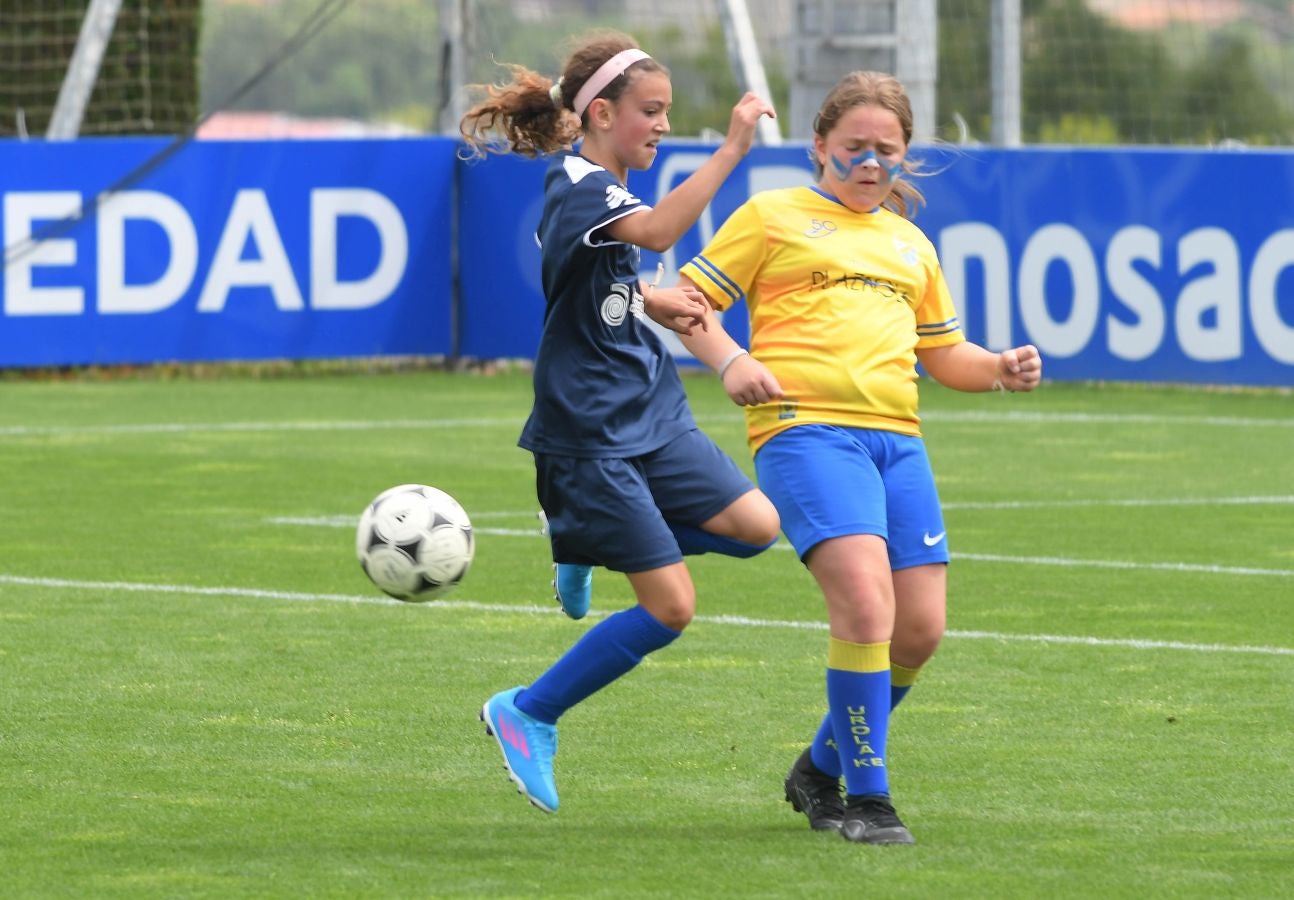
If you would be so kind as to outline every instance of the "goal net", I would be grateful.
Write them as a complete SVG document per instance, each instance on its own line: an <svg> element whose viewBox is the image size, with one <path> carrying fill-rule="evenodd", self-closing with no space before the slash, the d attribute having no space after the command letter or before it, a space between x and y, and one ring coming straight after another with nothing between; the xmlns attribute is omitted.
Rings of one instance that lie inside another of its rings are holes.
<svg viewBox="0 0 1294 900"><path fill-rule="evenodd" d="M123 0L80 130L85 135L182 133L192 125L197 111L197 49L202 0ZM41 137L46 133L90 0L0 0L0 136Z"/></svg>

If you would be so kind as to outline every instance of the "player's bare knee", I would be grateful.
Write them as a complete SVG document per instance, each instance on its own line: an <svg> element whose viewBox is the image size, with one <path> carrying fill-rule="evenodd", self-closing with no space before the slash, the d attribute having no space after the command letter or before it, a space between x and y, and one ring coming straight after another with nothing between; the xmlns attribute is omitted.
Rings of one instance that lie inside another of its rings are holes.
<svg viewBox="0 0 1294 900"><path fill-rule="evenodd" d="M760 546L768 546L776 541L780 532L780 521L775 512L770 519L763 519L756 523L751 533L744 538L745 542Z"/></svg>
<svg viewBox="0 0 1294 900"><path fill-rule="evenodd" d="M688 626L694 617L696 605L694 593L690 592L685 594L676 594L667 598L661 598L652 604L651 612L661 623L679 632Z"/></svg>
<svg viewBox="0 0 1294 900"><path fill-rule="evenodd" d="M761 547L769 545L776 541L780 533L780 516L769 499L762 492L755 490L742 498L743 514L739 524L740 531L736 538L746 543Z"/></svg>
<svg viewBox="0 0 1294 900"><path fill-rule="evenodd" d="M920 666L933 657L940 643L944 633L943 621L924 621L897 626L892 641L892 655L900 664L910 666Z"/></svg>

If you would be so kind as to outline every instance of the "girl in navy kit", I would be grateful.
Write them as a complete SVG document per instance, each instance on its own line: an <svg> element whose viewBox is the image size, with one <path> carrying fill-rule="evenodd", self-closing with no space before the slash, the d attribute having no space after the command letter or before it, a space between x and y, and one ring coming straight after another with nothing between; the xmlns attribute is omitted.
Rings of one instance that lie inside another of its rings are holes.
<svg viewBox="0 0 1294 900"><path fill-rule="evenodd" d="M588 612L590 567L597 565L626 573L638 603L599 622L531 685L502 691L485 702L480 716L499 745L509 774L532 803L550 813L559 806L552 770L557 720L567 710L632 669L644 656L673 642L695 614L695 590L683 556L711 551L741 557L754 555L774 543L781 523L771 502L695 424L673 358L647 320L684 335L707 327L708 305L700 291L643 284L639 278L640 248L663 252L687 231L751 147L759 117L775 115L767 101L748 93L735 105L725 142L697 171L652 207L627 189L627 171L649 169L669 128L672 91L668 72L626 35L604 31L578 42L556 81L514 65L510 84L487 87L485 98L465 115L459 127L472 153L513 152L530 157L554 155L545 180L545 202L537 237L541 248L545 319L534 368L534 405L518 444L534 454L538 498L544 511L557 572L558 601L574 619Z"/></svg>

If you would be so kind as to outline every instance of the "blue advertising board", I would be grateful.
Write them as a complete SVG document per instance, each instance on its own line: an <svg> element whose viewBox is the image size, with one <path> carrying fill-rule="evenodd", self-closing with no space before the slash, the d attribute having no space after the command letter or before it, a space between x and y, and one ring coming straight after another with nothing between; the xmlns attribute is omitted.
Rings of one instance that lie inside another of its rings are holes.
<svg viewBox="0 0 1294 900"><path fill-rule="evenodd" d="M918 221L934 241L969 337L996 350L1029 341L1041 350L1049 378L1294 386L1294 153L1278 151L1188 151L1126 148L1117 150L973 150L931 156L933 176L921 182L930 202Z"/></svg>
<svg viewBox="0 0 1294 900"><path fill-rule="evenodd" d="M504 156L464 162L448 137L391 140L195 142L125 186L120 180L171 146L156 139L93 139L62 143L0 141L0 228L6 250L0 297L0 366L413 354L529 358L537 346L544 311L536 239L546 162ZM1139 149L1020 149L916 147L927 173L917 181L929 201L915 219L937 248L967 336L994 350L1031 342L1044 353L1047 378L1294 386L1294 152ZM755 148L729 178L694 227L669 252L641 254L645 281L663 265L666 285L748 195L765 189L812 183L806 145ZM715 146L671 141L649 171L630 173L629 188L653 204L707 160ZM739 341L747 338L746 312L738 306L724 315L724 325ZM682 359L686 354L672 335L661 332Z"/></svg>
<svg viewBox="0 0 1294 900"><path fill-rule="evenodd" d="M918 147L912 153L926 164L917 183L929 201L915 219L938 249L967 337L994 350L1033 342L1044 355L1048 378L1274 385L1294 384L1294 152L944 148ZM463 167L463 352L468 355L529 356L537 345L542 309L534 232L540 216L544 162L494 158ZM747 195L763 189L811 183L813 172L805 145L755 149L724 185L697 225L665 255L643 254L643 278L653 278L658 261L665 264L667 284ZM647 203L653 203L703 163L713 148L676 143L663 147L652 170L631 173L628 186ZM736 307L725 316L725 328L741 341L748 335L744 311Z"/></svg>
<svg viewBox="0 0 1294 900"><path fill-rule="evenodd" d="M445 140L241 142L192 142L168 157L171 142L152 139L94 139L63 143L0 142L0 187L5 265L0 297L0 366L22 366L163 361L326 357L383 354L446 354L452 352L452 267L454 142ZM127 179L143 166L148 174Z"/></svg>

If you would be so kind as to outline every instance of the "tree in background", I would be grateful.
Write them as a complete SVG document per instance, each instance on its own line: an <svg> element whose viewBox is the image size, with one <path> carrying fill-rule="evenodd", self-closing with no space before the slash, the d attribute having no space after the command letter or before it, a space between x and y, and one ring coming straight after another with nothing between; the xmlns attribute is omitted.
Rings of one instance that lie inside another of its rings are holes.
<svg viewBox="0 0 1294 900"><path fill-rule="evenodd" d="M237 102L235 109L284 112L303 117L337 117L401 123L422 131L434 131L441 98L439 35L434 5L412 0L366 0L356 3L296 55ZM631 31L670 70L679 89L671 119L675 137L699 136L706 127L725 134L739 92L725 52L722 28L716 23L702 35L672 27ZM317 0L287 0L273 5L215 4L209 10L202 48L203 105L206 110L229 95L285 41L317 5ZM522 64L550 77L556 75L566 40L596 24L630 31L630 26L607 19L616 4L599 3L601 18L594 22L578 10L515 27L515 23L480 22L492 41L490 51L467 60L469 81L481 84L508 79L503 63ZM786 105L789 92L784 74L775 69L768 72L774 102Z"/></svg>
<svg viewBox="0 0 1294 900"><path fill-rule="evenodd" d="M1094 11L1084 0L1022 0L1023 140L1032 143L1210 144L1229 139L1253 144L1294 143L1291 107L1277 87L1294 63L1289 54L1263 69L1265 56L1250 50L1273 40L1267 29L1243 22L1207 33L1181 25L1155 32L1129 30ZM437 6L425 0L364 0L349 7L334 23L239 102L237 109L398 122L422 131L434 131L442 97ZM470 82L492 82L506 77L499 64L516 62L548 75L555 74L567 38L594 26L617 27L632 33L673 72L677 96L672 122L675 137L699 136L708 128L722 133L738 90L717 22L700 32L684 24L653 28L626 21L622 2L591 1L556 5L545 16L521 22L514 5L495 2L476 5L478 38L483 46L468 62ZM944 140L987 139L990 131L989 0L941 0L939 7L938 133ZM208 1L201 59L203 108L219 103L264 63L317 7L319 0L284 0L266 5ZM765 57L775 105L787 109L788 77L776 54ZM1261 7L1269 17L1289 16L1274 1Z"/></svg>
<svg viewBox="0 0 1294 900"><path fill-rule="evenodd" d="M1209 34L1203 41L1199 31L1180 27L1159 32L1131 32L1095 12L1082 0L1024 0L1022 7L1022 136L1025 143L1210 144L1229 139L1257 145L1294 142L1294 124L1288 104L1265 83L1251 48L1264 37L1257 29L1240 25ZM940 138L961 140L964 126L971 139L986 139L990 129L989 3L940 3L938 109Z"/></svg>
<svg viewBox="0 0 1294 900"><path fill-rule="evenodd" d="M284 112L307 117L340 117L371 121L397 120L421 129L430 126L437 105L439 53L434 4L404 0L365 0L352 4L300 50L240 99L234 109ZM209 6L201 50L202 104L205 113L226 99L284 46L319 5L318 0L286 0L270 5L214 3Z"/></svg>

